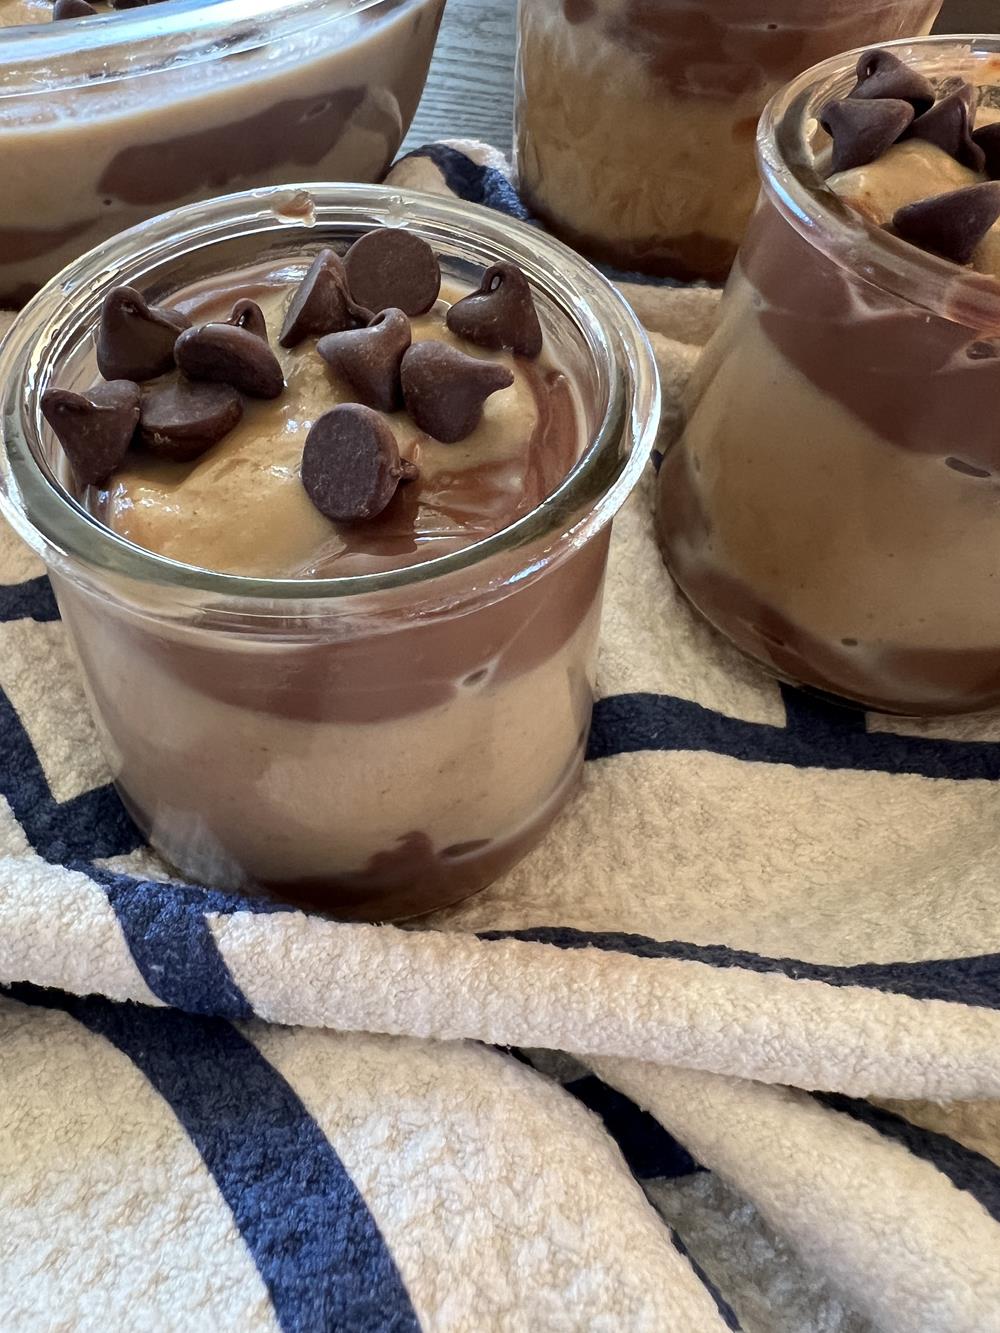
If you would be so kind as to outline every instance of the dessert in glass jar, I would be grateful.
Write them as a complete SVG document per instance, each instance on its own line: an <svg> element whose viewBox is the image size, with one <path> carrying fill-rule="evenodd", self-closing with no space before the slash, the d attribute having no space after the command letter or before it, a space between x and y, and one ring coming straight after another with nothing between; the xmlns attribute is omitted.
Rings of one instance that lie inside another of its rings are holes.
<svg viewBox="0 0 1000 1333"><path fill-rule="evenodd" d="M941 0L626 0L520 0L516 120L516 164L519 187L529 206L552 229L591 257L628 269L684 279L725 279L759 190L753 154L757 120L768 99L791 78L823 58L860 45L929 32Z"/></svg>
<svg viewBox="0 0 1000 1333"><path fill-rule="evenodd" d="M126 0L79 17L78 0L22 0L9 9L0 4L0 157L5 171L0 204L0 306L20 305L63 266L100 241L165 209L225 192L304 178L377 180L390 164L417 108L445 0L171 0L136 8Z"/></svg>
<svg viewBox="0 0 1000 1333"><path fill-rule="evenodd" d="M91 703L121 797L154 846L185 875L218 886L265 891L348 918L387 919L423 913L477 891L534 846L574 788L586 747L609 524L640 473L657 427L659 390L649 345L631 310L590 266L556 242L484 208L377 187L334 185L236 195L177 211L100 247L47 287L19 316L2 353L5 512L45 561L81 662Z"/></svg>
<svg viewBox="0 0 1000 1333"><path fill-rule="evenodd" d="M997 524L1000 459L1000 41L937 38L839 57L804 75L776 98L761 123L760 154L763 194L722 303L721 321L688 386L683 429L666 454L658 478L657 522L662 550L675 579L697 609L740 648L785 679L877 709L917 715L975 710L1000 701L1000 529Z"/></svg>

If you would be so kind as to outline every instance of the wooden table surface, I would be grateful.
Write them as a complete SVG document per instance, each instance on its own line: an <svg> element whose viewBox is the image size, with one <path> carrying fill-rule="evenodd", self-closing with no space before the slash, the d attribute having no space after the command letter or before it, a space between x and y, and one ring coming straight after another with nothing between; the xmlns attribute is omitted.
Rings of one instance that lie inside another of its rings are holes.
<svg viewBox="0 0 1000 1333"><path fill-rule="evenodd" d="M514 41L516 0L448 0L439 40L423 98L405 145L408 149L441 137L473 137L483 139L509 153L512 135ZM1000 0L946 0L937 30L956 32L987 32L1000 30Z"/></svg>

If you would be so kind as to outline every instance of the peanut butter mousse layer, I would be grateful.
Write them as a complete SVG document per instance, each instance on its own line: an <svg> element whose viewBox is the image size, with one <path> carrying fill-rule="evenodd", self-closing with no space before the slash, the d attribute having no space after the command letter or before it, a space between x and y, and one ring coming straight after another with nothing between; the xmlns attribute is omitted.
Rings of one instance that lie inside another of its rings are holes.
<svg viewBox="0 0 1000 1333"><path fill-rule="evenodd" d="M462 898L494 879L538 841L576 783L586 745L607 538L604 534L550 569L491 588L490 578L522 570L522 554L448 576L438 593L422 585L329 602L318 619L236 632L211 617L183 626L125 615L65 585L57 592L84 662L125 803L155 846L186 875L211 884L269 892L346 917L384 919L414 915ZM101 520L127 539L178 560L225 572L301 579L304 599L314 578L395 570L479 542L538 505L573 467L586 441L577 393L538 317L526 279L512 265L491 266L478 289L440 288L434 255L396 253L397 238L378 231L360 250L235 273L176 293L168 306L152 306L128 287L109 294L96 344L102 378L81 388L50 388L42 407L64 449L73 486Z"/></svg>
<svg viewBox="0 0 1000 1333"><path fill-rule="evenodd" d="M996 520L1000 449L1000 322L990 331L965 311L990 305L992 283L1000 306L1000 160L994 111L978 115L974 90L954 80L941 93L886 51L862 56L854 92L821 114L831 136L823 156L830 189L877 227L951 265L954 279L941 314L878 289L807 241L768 204L756 214L728 293L722 321L690 385L685 435L667 454L658 483L658 526L663 553L681 586L708 618L740 646L790 679L895 712L962 712L1000 699L1000 601L996 594L1000 541Z"/></svg>
<svg viewBox="0 0 1000 1333"><path fill-rule="evenodd" d="M568 378L550 362L533 363L504 353L492 354L454 336L444 323L449 306L467 292L448 287L430 311L409 321L414 346L430 341L509 370L514 382L486 399L479 424L461 441L446 445L418 427L405 408L381 414L394 433L401 457L417 465L419 477L400 488L387 508L370 523L335 524L314 506L301 483L300 467L305 441L315 421L334 405L356 401L351 384L322 360L313 337L288 350L276 344L290 288L286 270L231 274L219 285L177 294L172 303L195 323L227 319L236 301L250 297L260 305L287 387L275 401L247 399L241 421L223 440L193 462L164 461L147 451L135 450L107 485L91 498L94 511L113 529L137 544L178 561L228 573L280 578L327 578L396 568L448 554L494 534L537 506L562 480L580 453L580 422Z"/></svg>

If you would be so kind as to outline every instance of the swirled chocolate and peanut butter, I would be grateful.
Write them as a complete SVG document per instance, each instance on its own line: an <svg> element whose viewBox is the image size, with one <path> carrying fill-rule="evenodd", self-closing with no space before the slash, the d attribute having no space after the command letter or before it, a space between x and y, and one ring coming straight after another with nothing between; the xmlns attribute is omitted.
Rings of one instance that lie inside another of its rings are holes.
<svg viewBox="0 0 1000 1333"><path fill-rule="evenodd" d="M847 97L826 104L820 118L823 129L832 137L828 186L864 217L923 250L1000 278L1000 113L992 106L979 107L977 90L965 80L953 79L937 91L924 75L885 49L864 52L857 66L857 82Z"/></svg>
<svg viewBox="0 0 1000 1333"><path fill-rule="evenodd" d="M344 255L322 248L306 266L279 261L189 286L158 305L130 286L115 287L104 299L96 342L97 383L48 388L41 409L63 449L76 488L90 509L112 530L136 544L184 563L222 572L268 577L328 577L402 567L464 548L499 531L534 509L563 480L581 452L583 426L575 391L545 341L528 280L516 265L503 261L486 268L475 290L443 281L438 257L423 239L404 229L384 227L364 234Z"/></svg>

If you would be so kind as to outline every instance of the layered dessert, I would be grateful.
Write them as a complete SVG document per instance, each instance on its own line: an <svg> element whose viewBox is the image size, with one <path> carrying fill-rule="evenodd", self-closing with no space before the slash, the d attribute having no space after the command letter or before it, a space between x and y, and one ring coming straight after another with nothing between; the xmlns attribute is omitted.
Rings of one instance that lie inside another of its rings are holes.
<svg viewBox="0 0 1000 1333"><path fill-rule="evenodd" d="M141 829L183 874L223 887L262 889L348 917L406 917L460 898L489 882L537 841L566 798L580 771L589 721L606 535L599 536L540 577L521 572L521 551L477 568L473 548L535 511L559 486L588 444L585 412L557 336L542 329L528 280L512 262L487 266L477 288L441 276L435 251L410 231L384 227L361 236L342 257L332 249L230 271L177 290L155 304L129 286L106 295L92 355L42 397L42 411L61 447L63 483L105 528L173 563L262 580L296 580L305 600L331 580L358 580L323 608L298 611L263 597L259 626L215 607L178 628L119 611L55 577L57 594L79 651L118 787ZM432 600L404 577L409 567L464 553L471 565L442 578ZM375 592L371 576L390 579Z"/></svg>
<svg viewBox="0 0 1000 1333"><path fill-rule="evenodd" d="M211 19L211 5L198 26L162 3L149 10L116 0L128 12L108 19L108 5L95 2L88 17L79 0L18 0L10 9L0 3L0 157L4 165L4 188L0 201L0 306L20 305L68 262L101 240L167 208L241 188L313 179L373 180L385 173L416 109L435 40L444 0L380 0L354 9L287 4L276 8L273 20ZM48 23L47 28L19 29L21 23Z"/></svg>
<svg viewBox="0 0 1000 1333"><path fill-rule="evenodd" d="M871 42L928 32L941 6L938 0L657 0L520 0L516 163L519 185L529 205L548 225L592 257L631 270L684 279L722 280L728 273L758 192L753 146L758 118L770 96L792 77L827 56Z"/></svg>
<svg viewBox="0 0 1000 1333"><path fill-rule="evenodd" d="M787 679L879 709L909 714L979 709L1000 700L1000 542L996 523L1000 459L1000 130L985 67L929 79L889 51L868 51L859 60L854 86L805 122L817 174L807 227L798 229L770 195L755 215L723 305L722 323L694 374L682 437L668 450L658 480L658 531L666 562L690 600L737 645Z"/></svg>

